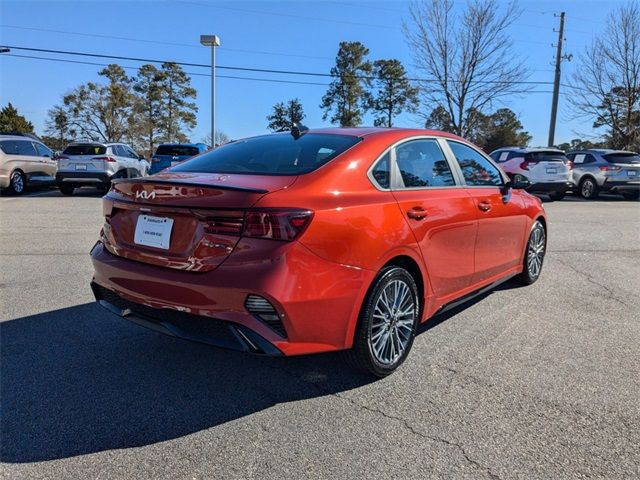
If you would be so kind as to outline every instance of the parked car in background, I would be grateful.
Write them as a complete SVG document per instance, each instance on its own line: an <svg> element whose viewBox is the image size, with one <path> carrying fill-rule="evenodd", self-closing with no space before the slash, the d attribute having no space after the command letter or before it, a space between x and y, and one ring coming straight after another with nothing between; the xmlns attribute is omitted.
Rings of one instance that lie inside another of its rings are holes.
<svg viewBox="0 0 640 480"><path fill-rule="evenodd" d="M570 152L567 156L574 164L572 180L576 191L585 199L595 199L600 192L609 192L623 195L627 199L640 199L640 155L634 152L605 149L589 149Z"/></svg>
<svg viewBox="0 0 640 480"><path fill-rule="evenodd" d="M205 143L187 144L160 144L157 148L151 159L151 166L148 174L154 174L169 167L195 156L208 150L209 147Z"/></svg>
<svg viewBox="0 0 640 480"><path fill-rule="evenodd" d="M37 137L24 134L0 134L0 189L8 193L17 195L22 194L28 185L37 185L54 184L57 166L57 162L53 158L53 152L40 141Z"/></svg>
<svg viewBox="0 0 640 480"><path fill-rule="evenodd" d="M148 163L145 159L126 144L120 143L74 142L67 146L58 159L58 171L56 175L56 183L64 195L72 195L75 189L84 186L95 186L106 191L109 187L112 179L140 177L145 175Z"/></svg>
<svg viewBox="0 0 640 480"><path fill-rule="evenodd" d="M546 217L540 200L521 190L528 182L517 174L512 181L483 152L456 135L426 130L359 128L338 128L263 135L224 145L144 179L116 180L103 200L104 226L91 253L94 269L92 287L97 301L110 311L136 323L178 337L257 354L288 356L348 349L352 361L375 376L386 376L395 370L406 358L420 323L513 277L528 285L539 279L546 249Z"/></svg>
<svg viewBox="0 0 640 480"><path fill-rule="evenodd" d="M510 177L517 174L524 176L531 182L531 186L526 190L532 193L547 193L552 200L561 200L572 187L571 174L572 165L562 150L546 148L504 147L493 151L490 155Z"/></svg>

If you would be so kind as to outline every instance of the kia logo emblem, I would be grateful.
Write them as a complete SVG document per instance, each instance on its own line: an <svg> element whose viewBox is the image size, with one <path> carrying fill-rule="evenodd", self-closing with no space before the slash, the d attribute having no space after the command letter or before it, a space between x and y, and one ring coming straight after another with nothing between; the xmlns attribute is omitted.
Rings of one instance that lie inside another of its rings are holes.
<svg viewBox="0 0 640 480"><path fill-rule="evenodd" d="M136 199L141 199L139 198L146 199L155 199L156 193L155 191L148 192L144 190L140 191L136 191Z"/></svg>

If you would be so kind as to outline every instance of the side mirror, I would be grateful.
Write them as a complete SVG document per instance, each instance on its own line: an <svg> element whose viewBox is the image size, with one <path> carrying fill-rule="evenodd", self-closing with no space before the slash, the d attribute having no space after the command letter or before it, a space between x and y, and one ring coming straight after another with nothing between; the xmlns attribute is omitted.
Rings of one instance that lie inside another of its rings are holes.
<svg viewBox="0 0 640 480"><path fill-rule="evenodd" d="M518 174L516 174L509 183L511 184L511 188L516 189L526 189L531 186L531 183L528 178L522 175Z"/></svg>

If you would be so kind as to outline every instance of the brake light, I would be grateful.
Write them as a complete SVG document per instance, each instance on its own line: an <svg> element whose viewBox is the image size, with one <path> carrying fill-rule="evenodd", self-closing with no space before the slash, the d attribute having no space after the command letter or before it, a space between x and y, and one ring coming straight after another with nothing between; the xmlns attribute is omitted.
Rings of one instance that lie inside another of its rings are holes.
<svg viewBox="0 0 640 480"><path fill-rule="evenodd" d="M520 164L520 168L524 170L529 170L529 165L535 165L539 162L534 162L525 160Z"/></svg>
<svg viewBox="0 0 640 480"><path fill-rule="evenodd" d="M621 170L622 167L618 166L601 166L598 168L602 171L617 171Z"/></svg>
<svg viewBox="0 0 640 480"><path fill-rule="evenodd" d="M314 213L307 210L265 210L263 211L248 211L245 216L243 236L247 237L269 239L285 241L292 241L302 233L309 224Z"/></svg>
<svg viewBox="0 0 640 480"><path fill-rule="evenodd" d="M100 160L110 162L116 162L116 161L113 157L107 156L101 156L99 157L93 157L93 160Z"/></svg>

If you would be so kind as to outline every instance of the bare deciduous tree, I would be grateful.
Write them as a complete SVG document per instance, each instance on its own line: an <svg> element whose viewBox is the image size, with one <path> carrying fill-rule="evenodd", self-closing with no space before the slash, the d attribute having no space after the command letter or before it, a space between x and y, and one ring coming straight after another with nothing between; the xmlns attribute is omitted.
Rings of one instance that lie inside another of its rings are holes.
<svg viewBox="0 0 640 480"><path fill-rule="evenodd" d="M631 1L614 11L609 15L605 32L594 40L579 57L579 67L573 75L571 83L573 89L569 98L573 116L592 119L594 128L605 127L605 142L612 148L640 150L640 7L637 1Z"/></svg>
<svg viewBox="0 0 640 480"><path fill-rule="evenodd" d="M450 118L453 132L465 137L474 127L475 116L468 112L482 112L494 103L523 90L521 83L529 75L522 61L517 61L507 29L520 14L516 1L509 2L502 10L496 0L470 0L462 14L455 14L452 0L414 0L410 7L410 19L403 26L407 41L414 54L415 68L427 78L420 81L422 107L420 114L427 120L433 109L442 106Z"/></svg>

